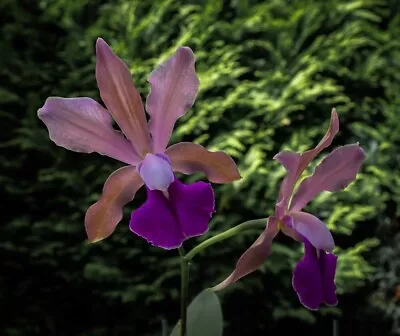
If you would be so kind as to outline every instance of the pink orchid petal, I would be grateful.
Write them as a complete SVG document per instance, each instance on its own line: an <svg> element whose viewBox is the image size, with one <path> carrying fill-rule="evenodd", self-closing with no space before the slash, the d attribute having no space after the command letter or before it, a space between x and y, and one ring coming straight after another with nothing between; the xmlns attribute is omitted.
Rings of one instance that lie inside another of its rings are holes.
<svg viewBox="0 0 400 336"><path fill-rule="evenodd" d="M294 188L297 181L309 164L321 151L329 146L332 142L334 137L339 130L339 121L337 113L335 109L333 109L331 115L331 119L329 127L325 135L316 147L301 154L290 152L279 152L274 158L283 165L288 172L281 185L278 202L283 201L281 205L287 209L288 204Z"/></svg>
<svg viewBox="0 0 400 336"><path fill-rule="evenodd" d="M213 286L213 290L221 290L232 284L240 279L245 276L255 271L264 263L266 259L269 255L271 250L271 245L273 240L279 231L277 223L277 219L274 217L269 217L268 221L268 225L264 231L253 244L250 248L245 251L238 261L234 270L226 279L219 284L214 287Z"/></svg>
<svg viewBox="0 0 400 336"><path fill-rule="evenodd" d="M129 70L125 63L118 57L113 52L106 42L99 37L96 44L96 53L97 57L96 68L96 77L101 97L103 101L126 137L131 141L139 156L143 158L145 154L151 151L150 144L150 137L148 131L147 123L140 95L135 87Z"/></svg>
<svg viewBox="0 0 400 336"><path fill-rule="evenodd" d="M352 144L337 148L325 158L315 170L313 175L303 180L293 198L291 205L291 210L295 211L299 211L310 201L322 191L327 191L334 192L339 191L347 187L355 178L365 158L365 154L358 144Z"/></svg>
<svg viewBox="0 0 400 336"><path fill-rule="evenodd" d="M43 107L38 110L38 117L44 122L48 129L50 139L60 146L73 151L87 153L96 152L113 158L128 164L137 164L140 159L136 154L130 142L119 132L113 129L112 124L112 119L107 110L91 98L84 97L80 98L72 98L50 97L46 101Z"/></svg>
<svg viewBox="0 0 400 336"><path fill-rule="evenodd" d="M191 174L198 171L204 172L210 182L217 183L229 183L241 178L235 163L231 157L223 152L211 152L199 145L191 143L178 143L168 148L165 153L171 160L172 168L176 171L186 174Z"/></svg>
<svg viewBox="0 0 400 336"><path fill-rule="evenodd" d="M274 158L276 160L289 172L296 171L301 159L301 155L297 153L288 151L284 151L275 155Z"/></svg>
<svg viewBox="0 0 400 336"><path fill-rule="evenodd" d="M275 215L280 218L284 215L288 207L289 202L291 197L292 190L297 178L296 176L298 167L300 163L301 158L300 154L293 152L285 151L281 152L274 156L274 159L284 166L287 172L287 174L281 183L278 200L276 207Z"/></svg>
<svg viewBox="0 0 400 336"><path fill-rule="evenodd" d="M325 135L314 149L309 150L303 153L301 159L300 164L298 170L298 176L300 176L302 172L306 169L309 164L321 151L329 146L332 142L334 137L339 130L339 120L338 115L334 107L331 114L331 119L329 127Z"/></svg>
<svg viewBox="0 0 400 336"><path fill-rule="evenodd" d="M123 217L123 209L124 205L131 201L134 197L137 191L143 184L143 182L133 166L127 166L119 169L112 173L106 181L100 198L97 202L90 206L86 213L85 222L86 231L90 242L94 242L102 240L112 234L116 227Z"/></svg>
<svg viewBox="0 0 400 336"><path fill-rule="evenodd" d="M330 252L334 249L334 241L331 233L325 224L321 220L314 216L308 213L304 212L290 212L290 216L292 217L293 221L293 229L297 231L301 235L305 237L315 248Z"/></svg>
<svg viewBox="0 0 400 336"><path fill-rule="evenodd" d="M154 153L162 153L167 146L176 120L185 114L188 109L193 105L199 86L199 82L195 70L195 57L191 49L187 47L180 47L173 56L163 63L152 72L148 80L151 85L151 90L146 103L146 109L151 118L149 125L150 132L152 136Z"/></svg>

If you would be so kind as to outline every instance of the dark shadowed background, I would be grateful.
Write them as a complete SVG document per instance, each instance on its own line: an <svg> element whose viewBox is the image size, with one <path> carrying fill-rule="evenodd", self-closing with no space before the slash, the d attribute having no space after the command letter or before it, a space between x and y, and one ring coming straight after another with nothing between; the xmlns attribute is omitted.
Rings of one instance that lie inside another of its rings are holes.
<svg viewBox="0 0 400 336"><path fill-rule="evenodd" d="M143 202L145 195L143 189L126 209L126 216L111 238L93 245L87 243L83 222L86 208L98 199L106 177L119 166L118 162L99 155L73 153L58 147L49 140L47 130L37 117L37 111L48 96L89 96L99 101L94 72L95 61L94 44L99 35L128 63L140 92L145 99L149 89L147 77L154 66L172 54L179 45L191 46L197 57L196 67L200 78L200 92L193 108L177 124L172 142L187 140L202 144L213 150L226 150L238 163L243 179L231 185L215 186L217 211L210 225L209 234L186 243L187 249L214 234L246 220L271 215L284 169L271 159L280 149L303 151L316 144L327 129L332 106L336 106L342 127L331 148L358 141L367 154L366 162L356 181L344 191L336 194L323 193L306 208L324 221L334 233L339 257L337 283L340 302L337 307L311 312L301 306L291 286L291 271L302 253L302 247L281 235L273 246L272 255L259 270L218 295L223 303L226 336L251 335L278 335L294 329L309 335L398 335L400 331L400 2L396 0L230 0L188 1L96 0L0 0L0 170L1 223L0 230L0 334L10 336L33 335L161 335L161 323L173 326L179 316L179 260L177 251L165 251L152 247L128 231L129 213ZM232 269L237 259L260 233L252 231L214 246L195 258L191 268L190 297L223 279ZM202 174L183 179L188 182L203 178ZM334 320L339 329L333 334Z"/></svg>

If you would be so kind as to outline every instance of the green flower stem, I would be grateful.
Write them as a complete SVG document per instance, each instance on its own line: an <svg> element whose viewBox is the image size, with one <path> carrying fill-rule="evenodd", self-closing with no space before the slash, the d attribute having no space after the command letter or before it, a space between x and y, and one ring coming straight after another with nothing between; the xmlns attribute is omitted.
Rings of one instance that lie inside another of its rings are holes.
<svg viewBox="0 0 400 336"><path fill-rule="evenodd" d="M206 240L201 243L192 249L189 253L186 254L182 246L178 249L181 259L181 308L180 331L180 336L187 336L187 316L188 298L189 276L189 264L193 257L208 247L216 243L237 235L239 233L249 229L258 228L262 228L266 227L267 223L267 218L261 218L263 219L252 220L242 223L236 226Z"/></svg>
<svg viewBox="0 0 400 336"><path fill-rule="evenodd" d="M181 259L181 311L180 332L180 336L186 336L187 330L187 316L188 298L189 276L189 261L185 257L185 252L183 247L179 247L179 252Z"/></svg>
<svg viewBox="0 0 400 336"><path fill-rule="evenodd" d="M251 220L240 224L228 230L214 236L204 241L195 247L190 251L184 257L188 262L192 260L194 256L201 252L208 247L216 243L224 240L234 236L243 231L254 228L261 228L267 226L267 221L266 217L261 219Z"/></svg>

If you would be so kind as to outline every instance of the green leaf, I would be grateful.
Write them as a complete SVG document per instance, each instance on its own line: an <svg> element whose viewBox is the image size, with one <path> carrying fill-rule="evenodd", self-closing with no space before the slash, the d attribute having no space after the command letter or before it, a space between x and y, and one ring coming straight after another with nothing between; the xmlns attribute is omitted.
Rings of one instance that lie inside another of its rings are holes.
<svg viewBox="0 0 400 336"><path fill-rule="evenodd" d="M188 315L187 326L187 336L222 336L223 332L223 319L221 306L218 297L212 289L206 289L196 296L189 306L187 314ZM179 321L169 336L179 336L180 322Z"/></svg>

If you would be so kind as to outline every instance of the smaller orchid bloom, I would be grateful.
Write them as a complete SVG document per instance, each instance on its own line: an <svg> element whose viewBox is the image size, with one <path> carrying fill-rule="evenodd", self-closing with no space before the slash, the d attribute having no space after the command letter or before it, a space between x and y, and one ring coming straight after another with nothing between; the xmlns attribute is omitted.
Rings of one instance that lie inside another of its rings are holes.
<svg viewBox="0 0 400 336"><path fill-rule="evenodd" d="M355 178L365 158L365 154L358 144L345 145L333 150L316 168L313 174L302 181L294 194L295 186L304 171L310 163L321 151L329 146L339 129L339 120L335 109L333 109L329 129L321 141L316 147L301 154L287 151L278 153L274 158L286 169L287 173L281 185L274 216L269 216L266 228L251 247L240 257L233 272L224 281L213 288L219 290L224 288L257 269L263 263L270 253L272 241L280 230L285 234L305 244L305 256L299 261L294 269L292 283L301 303L310 310L317 310L321 304L333 305L337 304L336 288L334 280L336 270L337 258L332 252L334 248L334 240L327 226L319 219L313 215L301 210L322 191L337 192L347 187Z"/></svg>
<svg viewBox="0 0 400 336"><path fill-rule="evenodd" d="M200 235L207 231L209 221L214 211L214 194L210 183L201 182L185 185L176 178L174 172L191 174L197 171L204 173L210 182L219 183L228 183L241 178L232 157L222 152L211 152L199 145L191 143L180 143L167 147L176 120L184 115L193 104L200 84L195 71L195 56L189 47L181 47L172 56L153 71L148 80L152 88L146 102L146 109L151 121L147 122L141 98L133 83L129 69L121 59L116 56L104 40L98 38L96 45L96 77L101 97L107 109L88 97L72 98L50 97L38 111L38 116L48 128L50 139L60 146L73 151L87 153L97 152L128 164L110 175L105 183L102 195L98 201L88 208L85 218L85 226L89 241L94 243L111 235L123 216L123 207L133 199L138 189L145 184L147 192L147 201L131 215L130 230L154 245L166 249L177 248L188 238ZM112 126L112 116L119 126L122 132L115 130Z"/></svg>

